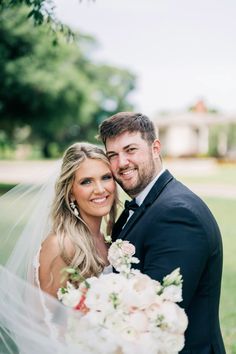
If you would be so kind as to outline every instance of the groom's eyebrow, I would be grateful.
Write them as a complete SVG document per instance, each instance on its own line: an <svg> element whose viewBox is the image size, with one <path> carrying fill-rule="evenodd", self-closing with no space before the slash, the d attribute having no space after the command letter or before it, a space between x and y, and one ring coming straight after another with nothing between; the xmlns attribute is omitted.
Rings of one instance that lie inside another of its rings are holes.
<svg viewBox="0 0 236 354"><path fill-rule="evenodd" d="M130 143L130 144L124 147L123 149L126 149L132 146L137 146L139 144L134 143Z"/></svg>
<svg viewBox="0 0 236 354"><path fill-rule="evenodd" d="M109 156L115 155L118 153L114 151L108 151L107 150L106 155L109 159Z"/></svg>
<svg viewBox="0 0 236 354"><path fill-rule="evenodd" d="M139 145L135 143L131 143L127 145L122 148L123 151L124 149L124 151L129 149L130 148L135 148Z"/></svg>
<svg viewBox="0 0 236 354"><path fill-rule="evenodd" d="M134 143L131 143L127 145L123 147L122 146L122 150L126 150L133 146L135 147L138 145ZM106 153L107 157L108 156L112 154L117 154L117 152L112 150L108 151Z"/></svg>
<svg viewBox="0 0 236 354"><path fill-rule="evenodd" d="M122 146L122 150L125 150L131 147L132 146L137 146L137 144L135 143L131 143L127 145L123 147ZM115 151L109 150L111 151L107 151L107 153L118 153Z"/></svg>
<svg viewBox="0 0 236 354"><path fill-rule="evenodd" d="M107 156L111 154L117 154L117 151L109 150L110 151L106 151L106 154ZM127 148L129 145L128 145L124 147L123 146L122 150Z"/></svg>

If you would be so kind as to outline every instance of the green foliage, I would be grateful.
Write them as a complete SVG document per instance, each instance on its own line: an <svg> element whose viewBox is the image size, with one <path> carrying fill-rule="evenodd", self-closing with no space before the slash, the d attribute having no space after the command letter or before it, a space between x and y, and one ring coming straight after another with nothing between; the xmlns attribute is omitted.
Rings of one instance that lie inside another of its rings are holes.
<svg viewBox="0 0 236 354"><path fill-rule="evenodd" d="M215 126L217 127L211 127L209 134L209 150L208 152L209 156L218 156L218 150L217 145L218 147L218 141L219 127Z"/></svg>
<svg viewBox="0 0 236 354"><path fill-rule="evenodd" d="M236 124L232 123L228 124L227 123L224 125L218 125L212 126L210 127L209 136L209 156L213 156L218 157L224 155L224 151L223 154L220 150L220 146L219 142L221 141L222 135L227 137L225 143L227 147L228 151L235 151L236 149Z"/></svg>
<svg viewBox="0 0 236 354"><path fill-rule="evenodd" d="M27 9L26 18L31 18L34 22L35 25L41 25L45 23L50 24L52 31L61 31L68 35L73 35L73 32L68 27L64 25L59 21L57 19L55 15L55 6L54 1L50 0L0 0L0 8L1 12L11 8L16 9L20 5L24 5Z"/></svg>
<svg viewBox="0 0 236 354"><path fill-rule="evenodd" d="M25 7L20 6L16 8L7 8L0 16L0 34L1 38L0 49L1 54L0 61L0 113L1 117L0 130L4 131L8 139L15 140L16 128L28 126L30 130L28 141L41 144L45 156L50 156L50 144L57 143L61 150L70 143L76 140L86 140L93 141L97 131L97 127L104 117L120 110L127 110L133 108L128 102L128 95L135 85L135 76L128 71L106 65L100 65L93 62L89 55L96 45L96 41L91 37L78 33L76 42L68 42L62 34L58 33L57 38L57 45L52 45L52 38L49 25L35 27L32 20L26 20L27 11Z"/></svg>
<svg viewBox="0 0 236 354"><path fill-rule="evenodd" d="M229 126L228 136L228 140L229 148L235 151L236 151L236 124L231 123Z"/></svg>

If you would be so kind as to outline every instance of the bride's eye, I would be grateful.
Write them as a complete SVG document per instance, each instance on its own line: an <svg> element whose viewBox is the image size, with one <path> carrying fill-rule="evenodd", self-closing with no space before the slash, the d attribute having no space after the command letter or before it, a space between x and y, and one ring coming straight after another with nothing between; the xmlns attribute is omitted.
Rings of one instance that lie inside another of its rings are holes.
<svg viewBox="0 0 236 354"><path fill-rule="evenodd" d="M83 180L79 183L82 185L87 185L91 183L91 179L87 178Z"/></svg>
<svg viewBox="0 0 236 354"><path fill-rule="evenodd" d="M101 178L104 180L108 180L113 179L113 177L111 173L105 175Z"/></svg>

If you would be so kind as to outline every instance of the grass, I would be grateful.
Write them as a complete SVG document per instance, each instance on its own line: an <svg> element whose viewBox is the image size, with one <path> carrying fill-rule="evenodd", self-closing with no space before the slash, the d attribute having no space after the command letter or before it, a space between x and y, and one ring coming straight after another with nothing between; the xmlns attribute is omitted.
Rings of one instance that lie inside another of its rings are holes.
<svg viewBox="0 0 236 354"><path fill-rule="evenodd" d="M222 288L220 314L221 324L227 354L236 354L236 315L235 298L236 288L235 265L236 244L235 231L236 200L232 200L215 198L205 198L206 202L212 211L216 218L220 227L222 235L224 251L224 262L223 271Z"/></svg>
<svg viewBox="0 0 236 354"><path fill-rule="evenodd" d="M195 175L187 176L180 176L181 179L186 183L196 183L209 184L207 183L214 184L219 184L232 185L236 186L236 165L234 164L225 164L227 165L222 164L222 165L218 164L215 170L210 173L202 173L202 175L193 176Z"/></svg>

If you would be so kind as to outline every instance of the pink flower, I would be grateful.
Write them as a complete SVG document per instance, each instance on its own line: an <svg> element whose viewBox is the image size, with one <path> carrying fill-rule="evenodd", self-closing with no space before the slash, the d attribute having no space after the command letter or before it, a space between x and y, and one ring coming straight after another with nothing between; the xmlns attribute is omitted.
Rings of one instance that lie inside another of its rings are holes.
<svg viewBox="0 0 236 354"><path fill-rule="evenodd" d="M133 256L135 253L135 246L132 244L128 242L130 241L123 241L121 245L121 249L124 254L127 255Z"/></svg>

